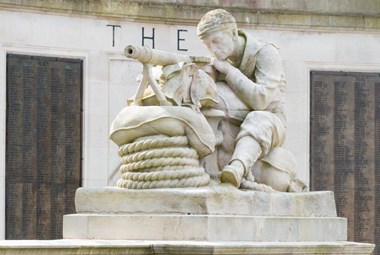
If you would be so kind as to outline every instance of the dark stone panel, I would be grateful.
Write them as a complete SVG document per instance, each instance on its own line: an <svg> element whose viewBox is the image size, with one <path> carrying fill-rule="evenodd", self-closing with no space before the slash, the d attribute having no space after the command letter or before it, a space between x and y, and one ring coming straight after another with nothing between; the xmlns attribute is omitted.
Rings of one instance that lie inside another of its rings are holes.
<svg viewBox="0 0 380 255"><path fill-rule="evenodd" d="M82 131L82 61L80 60L7 54L7 130L6 159L6 239L53 239L62 238L62 215L75 212L74 201L75 190L81 185Z"/></svg>
<svg viewBox="0 0 380 255"><path fill-rule="evenodd" d="M380 247L380 219L379 214L380 190L379 186L380 166L380 80L380 74L368 73L322 72L311 72L311 89L310 152L311 186L312 190L321 190L326 189L334 191L339 216L348 218L348 239L352 241L374 243ZM334 176L328 175L331 179L326 180L326 171L331 171ZM375 255L380 251L376 248ZM329 135L333 129L333 136ZM329 160L321 160L329 157Z"/></svg>

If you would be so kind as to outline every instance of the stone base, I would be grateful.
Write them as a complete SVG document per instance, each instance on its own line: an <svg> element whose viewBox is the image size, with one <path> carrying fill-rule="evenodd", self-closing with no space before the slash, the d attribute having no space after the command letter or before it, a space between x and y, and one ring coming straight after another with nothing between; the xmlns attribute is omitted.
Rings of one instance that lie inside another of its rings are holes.
<svg viewBox="0 0 380 255"><path fill-rule="evenodd" d="M302 217L337 217L334 196L333 192L329 191L296 193L270 193L239 190L228 184L222 184L209 187L196 188L174 189L131 190L112 187L90 188L79 188L76 193L75 200L75 206L78 214L138 214L142 213L147 214L171 214L194 215L236 215L259 216Z"/></svg>
<svg viewBox="0 0 380 255"><path fill-rule="evenodd" d="M104 240L61 240L45 241L29 240L27 241L0 241L0 255L42 255L46 254L53 255L72 255L76 254L87 255L120 255L124 254L145 255L160 254L203 255L239 255L244 254L248 255L281 254L321 254L370 255L374 248L374 244L370 244L347 242L248 242L207 242L185 241L148 241Z"/></svg>
<svg viewBox="0 0 380 255"><path fill-rule="evenodd" d="M347 240L347 222L345 218L331 217L276 217L225 215L167 215L145 214L124 215L110 214L77 214L73 215L64 215L63 238L68 239L106 239L110 240L114 239L135 240L172 240L223 241L286 242L311 241L343 241Z"/></svg>
<svg viewBox="0 0 380 255"><path fill-rule="evenodd" d="M337 217L333 192L277 193L270 193L238 190L230 185L216 185L211 187L199 188L177 189L132 190L109 187L101 188L81 188L76 191L76 207L78 214L64 215L63 230L63 238L68 239L119 239L130 240L205 241L250 241L257 242L342 241L347 240L347 219Z"/></svg>
<svg viewBox="0 0 380 255"><path fill-rule="evenodd" d="M77 214L64 216L63 235L66 240L56 241L69 246L72 253L58 253L61 254L369 254L373 251L375 245L347 242L347 219L337 217L333 192L279 193L269 193L239 190L229 185L217 185L203 188L139 190L128 190L116 188L82 188L77 190L76 197Z"/></svg>

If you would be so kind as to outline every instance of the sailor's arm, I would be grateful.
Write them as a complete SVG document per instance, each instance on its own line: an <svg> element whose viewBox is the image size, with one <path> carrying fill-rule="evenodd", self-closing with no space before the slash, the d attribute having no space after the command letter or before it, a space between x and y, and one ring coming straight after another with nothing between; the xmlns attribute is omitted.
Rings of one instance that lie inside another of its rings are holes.
<svg viewBox="0 0 380 255"><path fill-rule="evenodd" d="M240 70L234 67L225 61L216 61L214 64L219 71L226 74L226 82L243 102L252 110L262 110L266 109L273 99L279 88L282 74L282 63L281 58L276 48L272 45L266 45L261 49L256 58L255 81L254 82L243 74Z"/></svg>

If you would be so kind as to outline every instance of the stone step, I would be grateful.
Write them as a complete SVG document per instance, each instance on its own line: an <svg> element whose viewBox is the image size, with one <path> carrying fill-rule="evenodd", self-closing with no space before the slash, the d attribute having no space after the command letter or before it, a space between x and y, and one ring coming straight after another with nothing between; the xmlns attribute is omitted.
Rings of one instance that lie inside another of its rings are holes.
<svg viewBox="0 0 380 255"><path fill-rule="evenodd" d="M337 217L334 196L333 192L328 191L296 193L270 193L238 190L230 185L223 185L225 184L210 187L179 189L128 190L114 187L92 188L81 188L77 190L75 201L76 209L78 213L108 213L127 214L131 213L160 214L187 214L214 215L238 215L261 216L280 216L303 217Z"/></svg>
<svg viewBox="0 0 380 255"><path fill-rule="evenodd" d="M43 254L56 255L88 254L95 255L102 255L106 254L111 255L127 254L144 255L160 254L173 255L195 255L239 255L243 254L250 255L283 254L301 254L306 255L310 254L330 255L328 254L363 255L370 255L374 248L373 244L347 242L208 242L186 241L137 241L115 240L52 240L48 241L44 240L18 240L16 241L0 241L0 255L4 254L9 255L39 255Z"/></svg>
<svg viewBox="0 0 380 255"><path fill-rule="evenodd" d="M63 231L63 237L66 239L97 239L150 240L186 240L209 241L243 241L266 242L333 241L347 241L347 221L345 218L331 217L279 217L257 216L225 215L200 215L134 214L73 214L64 216Z"/></svg>

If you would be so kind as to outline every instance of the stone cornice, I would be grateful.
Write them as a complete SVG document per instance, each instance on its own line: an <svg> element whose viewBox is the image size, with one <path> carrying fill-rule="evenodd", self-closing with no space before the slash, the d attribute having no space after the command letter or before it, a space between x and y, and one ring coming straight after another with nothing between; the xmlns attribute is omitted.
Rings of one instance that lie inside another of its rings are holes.
<svg viewBox="0 0 380 255"><path fill-rule="evenodd" d="M268 1L259 0L243 1L239 2L215 0L200 1L168 0L153 0L149 1L143 0L124 1L110 0L83 0L79 1L71 0L0 0L0 9L19 11L29 11L49 13L64 15L80 15L120 20L129 20L170 24L177 24L196 25L203 14L212 9L223 8L231 12L235 17L240 26L247 27L280 28L293 30L331 30L380 32L380 0L344 0L338 1L318 0ZM358 3L362 5L360 9Z"/></svg>

